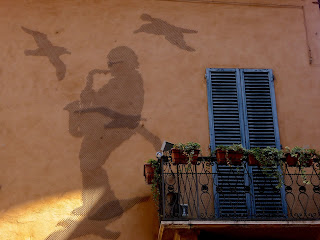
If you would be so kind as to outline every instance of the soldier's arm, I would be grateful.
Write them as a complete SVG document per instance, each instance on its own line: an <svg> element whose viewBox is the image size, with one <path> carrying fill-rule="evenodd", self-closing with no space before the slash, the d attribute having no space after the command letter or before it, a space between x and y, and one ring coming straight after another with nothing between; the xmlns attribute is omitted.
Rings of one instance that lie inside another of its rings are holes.
<svg viewBox="0 0 320 240"><path fill-rule="evenodd" d="M93 76L96 74L102 74L100 73L106 74L109 72L108 70L94 69L90 71L87 76L87 82L85 87L81 93L80 96L81 103L82 103L86 106L90 105L94 100L96 92L93 89Z"/></svg>

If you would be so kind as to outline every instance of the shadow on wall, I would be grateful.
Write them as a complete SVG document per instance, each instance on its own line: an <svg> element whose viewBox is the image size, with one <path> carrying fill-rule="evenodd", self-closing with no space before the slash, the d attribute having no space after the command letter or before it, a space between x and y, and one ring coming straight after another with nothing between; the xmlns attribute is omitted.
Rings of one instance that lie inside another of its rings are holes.
<svg viewBox="0 0 320 240"><path fill-rule="evenodd" d="M57 224L65 229L54 232L47 237L46 240L71 239L91 234L100 236L106 239L116 239L120 236L120 232L114 232L104 229L110 223L121 217L123 213L137 204L146 201L150 197L138 197L122 200L117 199L109 183L108 175L103 166L111 153L134 134L139 133L152 144L157 152L161 146L161 140L149 131L140 123L142 119L141 114L144 102L144 93L143 80L138 70L139 65L137 56L131 48L125 46L121 46L111 50L108 55L108 70L101 70L97 69L90 71L87 77L87 84L80 96L80 101L75 101L67 105L64 109L69 112L69 133L75 137L83 137L79 155L83 186L82 195L82 206L72 211L72 216L68 219L61 221ZM113 78L106 84L96 91L93 88L94 74L110 74Z"/></svg>
<svg viewBox="0 0 320 240"><path fill-rule="evenodd" d="M180 48L181 49L188 51L195 51L195 49L187 45L187 44L184 39L184 33L197 33L197 31L195 30L186 29L178 27L175 26L168 23L167 22L157 18L154 18L147 14L142 14L141 17L142 20L152 22L150 23L144 24L137 30L133 33L137 33L141 32L158 35L164 35L166 40L168 41L172 44Z"/></svg>
<svg viewBox="0 0 320 240"><path fill-rule="evenodd" d="M22 26L22 30L27 33L33 36L34 40L35 40L38 47L38 49L34 50L25 50L25 52L24 52L26 56L45 56L49 58L49 60L56 70L56 75L58 79L59 80L60 80L64 79L66 72L66 65L61 61L60 56L64 54L71 54L66 48L52 45L52 44L48 39L46 34L31 30L26 28Z"/></svg>

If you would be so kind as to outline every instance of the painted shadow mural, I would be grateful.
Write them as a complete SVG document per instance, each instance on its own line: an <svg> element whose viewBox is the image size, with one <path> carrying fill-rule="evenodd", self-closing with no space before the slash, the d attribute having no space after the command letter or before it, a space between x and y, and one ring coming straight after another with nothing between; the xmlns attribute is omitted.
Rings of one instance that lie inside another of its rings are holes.
<svg viewBox="0 0 320 240"><path fill-rule="evenodd" d="M47 236L46 240L59 240L74 239L82 236L91 235L99 236L105 239L118 239L122 233L107 229L108 225L120 218L128 210L138 204L148 200L150 196L141 196L128 199L118 199L109 181L108 170L103 167L113 151L121 147L121 145L135 134L139 134L152 144L156 152L161 148L161 139L145 128L143 121L147 121L141 116L144 103L144 84L139 69L138 57L132 49L126 46L120 46L111 50L107 55L107 69L93 69L87 74L85 87L80 94L79 99L68 104L64 108L69 114L69 133L74 137L82 139L79 155L79 162L82 179L82 188L81 195L82 205L71 212L69 219L63 219L56 225L61 228ZM146 33L165 37L168 42L182 50L191 52L196 50L187 44L184 38L184 33L197 33L197 31L178 27L158 18L154 18L147 14L142 14L140 18L150 23L144 24L133 33ZM67 68L65 64L59 57L64 54L72 54L66 48L53 45L46 34L23 27L21 27L23 31L33 37L38 47L36 50L24 50L25 56L40 56L47 57L56 70L56 75L59 81L65 78ZM110 76L110 80L98 90L94 90L95 76L101 74Z"/></svg>
<svg viewBox="0 0 320 240"><path fill-rule="evenodd" d="M154 18L148 14L142 14L140 18L144 21L147 21L151 23L149 23L143 24L140 28L134 31L134 33L138 33L142 32L150 34L159 35L163 35L167 41L174 45L183 50L190 51L195 51L195 49L190 46L189 47L184 39L184 34L187 33L197 33L197 31L195 30L187 29L178 27L168 23L165 21L158 18Z"/></svg>
<svg viewBox="0 0 320 240"><path fill-rule="evenodd" d="M59 230L49 235L46 239L72 239L90 234L97 235L105 239L116 239L120 236L120 232L114 232L110 230L105 230L107 225L121 217L123 213L137 204L148 200L150 196L119 200L116 196L109 182L107 171L103 167L112 152L119 147L135 133L142 135L146 140L153 144L156 151L160 150L161 144L160 139L145 128L141 121L143 120L141 114L144 103L144 91L143 80L138 70L139 66L138 58L134 51L130 48L125 46L120 46L111 50L107 56L108 64L108 70L95 69L88 72L86 85L80 95L80 100L72 102L63 108L69 112L69 132L73 137L83 137L79 155L80 167L82 178L82 206L72 211L72 216L68 219L63 220L58 223L58 226L63 226L64 230ZM110 74L112 78L106 84L96 91L93 89L94 81L94 76L98 74Z"/></svg>
<svg viewBox="0 0 320 240"><path fill-rule="evenodd" d="M58 80L63 80L65 76L66 72L66 66L64 62L60 59L60 56L64 54L71 54L71 52L67 51L67 49L63 47L55 46L49 41L46 34L36 31L31 30L22 26L22 30L26 33L31 35L34 39L38 47L37 49L33 50L25 50L24 52L26 56L47 56L51 64L55 67Z"/></svg>

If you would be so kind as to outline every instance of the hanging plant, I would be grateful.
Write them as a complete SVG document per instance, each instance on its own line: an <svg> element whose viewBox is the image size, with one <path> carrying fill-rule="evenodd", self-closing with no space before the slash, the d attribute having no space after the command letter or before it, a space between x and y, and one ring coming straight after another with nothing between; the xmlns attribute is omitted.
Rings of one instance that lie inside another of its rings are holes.
<svg viewBox="0 0 320 240"><path fill-rule="evenodd" d="M317 154L315 149L307 149L299 147L297 147L297 146L293 148L290 153L290 156L294 158L297 158L298 165L302 167L310 167L312 164L314 159L317 158Z"/></svg>
<svg viewBox="0 0 320 240"><path fill-rule="evenodd" d="M317 153L315 149L308 149L296 146L291 151L289 147L285 147L284 153L286 157L286 159L288 166L297 166L299 167L301 172L301 176L303 180L303 183L310 184L310 182L307 178L305 168L308 167L312 166L314 159L318 159L319 158L319 154Z"/></svg>
<svg viewBox="0 0 320 240"><path fill-rule="evenodd" d="M253 148L247 151L249 165L254 166L259 166L264 174L271 177L277 178L278 182L278 184L275 188L279 188L282 186L283 182L283 177L281 172L277 170L278 166L282 166L282 161L280 161L283 156L283 152L275 148L269 147L265 147L267 148Z"/></svg>
<svg viewBox="0 0 320 240"><path fill-rule="evenodd" d="M151 183L151 190L153 197L153 199L157 207L158 210L159 208L160 195L161 177L161 166L160 161L152 159L150 159L146 162L149 164L151 164L151 166L154 170L153 177Z"/></svg>
<svg viewBox="0 0 320 240"><path fill-rule="evenodd" d="M145 180L147 184L152 184L152 183L154 176L154 168L150 162L149 161L151 160L148 160L148 163L144 164L144 174Z"/></svg>
<svg viewBox="0 0 320 240"><path fill-rule="evenodd" d="M262 151L262 149L260 148L253 148L251 149L246 151L246 153L248 160L248 165L251 166L261 166L260 161L258 161L258 157L259 159L263 158Z"/></svg>

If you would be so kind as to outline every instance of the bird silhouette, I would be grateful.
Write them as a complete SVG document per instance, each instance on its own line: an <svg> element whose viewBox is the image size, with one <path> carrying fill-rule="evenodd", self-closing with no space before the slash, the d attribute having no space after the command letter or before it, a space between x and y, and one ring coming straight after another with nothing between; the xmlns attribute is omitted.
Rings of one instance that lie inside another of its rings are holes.
<svg viewBox="0 0 320 240"><path fill-rule="evenodd" d="M166 40L170 42L172 44L180 48L181 49L188 51L195 51L195 49L187 45L187 44L184 39L184 33L197 33L197 31L178 27L175 26L170 24L163 20L156 18L154 18L147 14L142 14L141 17L142 20L152 22L147 24L143 24L140 28L134 31L134 33L144 32L150 34L160 35L164 35Z"/></svg>
<svg viewBox="0 0 320 240"><path fill-rule="evenodd" d="M83 236L90 235L90 234L94 235L99 236L104 239L116 239L120 236L120 232L115 232L105 229L105 227L118 219L127 211L133 207L137 204L147 201L151 197L147 196L145 197L138 197L122 200L117 200L111 201L105 204L99 208L96 212L91 215L80 220L74 219L69 218L58 222L57 226L61 226L65 228L64 229L56 231L49 235L45 240L71 240Z"/></svg>
<svg viewBox="0 0 320 240"><path fill-rule="evenodd" d="M27 33L33 36L34 39L38 47L38 49L32 50L25 50L24 52L26 56L47 56L52 65L55 67L58 80L60 80L64 79L66 72L66 65L61 61L60 56L64 54L71 54L71 52L67 51L67 49L63 47L55 46L49 41L46 34L36 31L31 30L22 26L22 30Z"/></svg>

